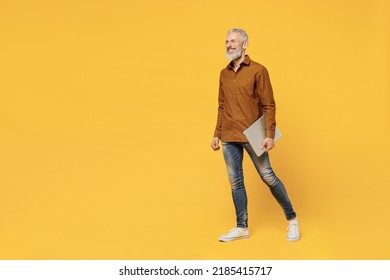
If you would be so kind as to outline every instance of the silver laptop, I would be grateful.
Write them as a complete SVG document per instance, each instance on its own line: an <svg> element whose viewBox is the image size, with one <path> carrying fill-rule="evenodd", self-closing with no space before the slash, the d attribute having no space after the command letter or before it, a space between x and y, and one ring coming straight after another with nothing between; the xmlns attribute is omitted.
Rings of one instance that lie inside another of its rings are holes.
<svg viewBox="0 0 390 280"><path fill-rule="evenodd" d="M249 127L244 131L243 132L247 139L249 143L255 152L258 157L262 155L264 152L264 150L260 148L262 143L266 137L266 131L265 124L264 115L263 115ZM278 140L280 138L281 134L278 128L276 128L275 131L275 136L274 141Z"/></svg>

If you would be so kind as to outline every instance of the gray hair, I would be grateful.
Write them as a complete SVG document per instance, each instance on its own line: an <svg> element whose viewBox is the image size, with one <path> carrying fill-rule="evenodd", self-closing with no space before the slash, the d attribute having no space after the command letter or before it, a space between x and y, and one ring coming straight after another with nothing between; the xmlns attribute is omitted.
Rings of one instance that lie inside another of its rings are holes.
<svg viewBox="0 0 390 280"><path fill-rule="evenodd" d="M246 32L245 31L245 30L239 28L236 28L229 30L228 33L229 34L233 32L240 33L241 37L244 40L242 41L247 41L248 43L248 36Z"/></svg>

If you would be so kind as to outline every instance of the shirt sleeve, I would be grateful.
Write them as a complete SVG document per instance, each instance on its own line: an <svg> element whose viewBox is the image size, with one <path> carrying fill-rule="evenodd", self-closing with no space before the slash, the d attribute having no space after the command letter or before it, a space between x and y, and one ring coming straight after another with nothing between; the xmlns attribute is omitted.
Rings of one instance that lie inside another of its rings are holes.
<svg viewBox="0 0 390 280"><path fill-rule="evenodd" d="M260 106L265 118L265 122L267 137L274 139L275 135L276 121L276 106L273 94L273 92L268 71L265 67L262 67L258 80L259 87L258 87L260 99Z"/></svg>
<svg viewBox="0 0 390 280"><path fill-rule="evenodd" d="M222 121L224 113L224 94L221 81L221 79L220 77L219 86L218 107L218 111L216 129L215 127L214 137L222 138L221 137L222 125Z"/></svg>

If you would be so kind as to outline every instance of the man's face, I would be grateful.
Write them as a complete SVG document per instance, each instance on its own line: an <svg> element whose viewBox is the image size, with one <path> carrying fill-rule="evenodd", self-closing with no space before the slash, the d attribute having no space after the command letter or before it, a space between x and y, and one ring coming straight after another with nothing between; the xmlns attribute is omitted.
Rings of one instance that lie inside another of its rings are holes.
<svg viewBox="0 0 390 280"><path fill-rule="evenodd" d="M234 60L240 57L241 57L243 48L245 42L242 41L241 34L237 32L232 32L227 36L226 41L226 46L225 44L226 50L226 57L230 60Z"/></svg>

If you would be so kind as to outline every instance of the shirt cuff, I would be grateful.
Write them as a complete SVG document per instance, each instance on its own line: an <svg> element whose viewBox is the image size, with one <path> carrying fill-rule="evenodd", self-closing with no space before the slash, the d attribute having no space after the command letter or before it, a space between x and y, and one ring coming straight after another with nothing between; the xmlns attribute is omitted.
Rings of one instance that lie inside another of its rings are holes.
<svg viewBox="0 0 390 280"><path fill-rule="evenodd" d="M269 130L265 131L267 132L267 138L271 138L274 139L275 137L275 131L273 130Z"/></svg>

